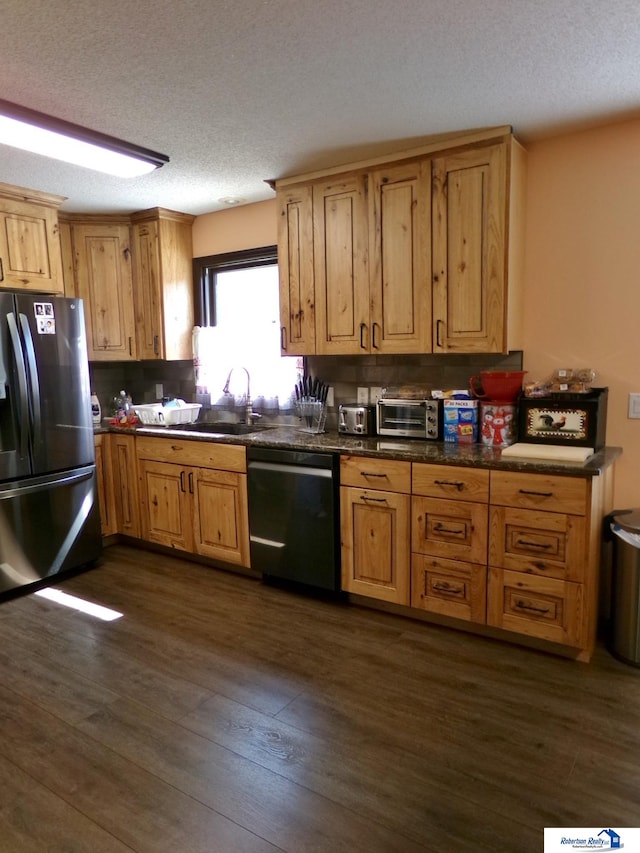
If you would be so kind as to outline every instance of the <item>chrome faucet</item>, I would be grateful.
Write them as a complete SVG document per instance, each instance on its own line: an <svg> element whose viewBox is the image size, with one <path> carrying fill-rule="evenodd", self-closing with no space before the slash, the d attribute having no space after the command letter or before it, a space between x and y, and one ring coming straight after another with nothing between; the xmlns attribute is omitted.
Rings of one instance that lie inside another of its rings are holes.
<svg viewBox="0 0 640 853"><path fill-rule="evenodd" d="M247 376L247 387L245 407L245 421L247 425L251 425L254 418L259 418L261 415L252 411L252 402L250 394L250 376L248 370L244 367L239 368L244 370ZM235 369L233 366L230 370L223 388L223 394L228 395L230 394L229 387L232 374Z"/></svg>

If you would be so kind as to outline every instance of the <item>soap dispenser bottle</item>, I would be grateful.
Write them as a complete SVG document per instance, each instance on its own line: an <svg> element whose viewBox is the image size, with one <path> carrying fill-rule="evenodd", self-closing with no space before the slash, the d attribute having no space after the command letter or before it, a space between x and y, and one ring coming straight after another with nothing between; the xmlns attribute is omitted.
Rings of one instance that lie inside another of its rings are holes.
<svg viewBox="0 0 640 853"><path fill-rule="evenodd" d="M91 393L91 407L93 426L100 426L102 418L101 413L101 404L94 390Z"/></svg>

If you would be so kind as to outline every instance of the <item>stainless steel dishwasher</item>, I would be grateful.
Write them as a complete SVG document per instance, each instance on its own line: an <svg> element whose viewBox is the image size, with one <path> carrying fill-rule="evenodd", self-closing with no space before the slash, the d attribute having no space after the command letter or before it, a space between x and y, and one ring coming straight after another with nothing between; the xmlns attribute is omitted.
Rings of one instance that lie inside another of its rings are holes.
<svg viewBox="0 0 640 853"><path fill-rule="evenodd" d="M339 459L338 454L248 447L248 492L251 566L263 574L264 580L276 579L332 592L340 590L339 483Z"/></svg>

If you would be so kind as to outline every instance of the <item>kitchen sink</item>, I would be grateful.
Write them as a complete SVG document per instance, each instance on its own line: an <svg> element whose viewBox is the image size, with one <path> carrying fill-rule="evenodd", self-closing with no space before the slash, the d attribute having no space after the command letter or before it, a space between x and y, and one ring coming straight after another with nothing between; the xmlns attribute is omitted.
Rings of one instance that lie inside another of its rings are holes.
<svg viewBox="0 0 640 853"><path fill-rule="evenodd" d="M195 422L193 423L171 425L169 429L213 434L234 435L245 435L270 429L272 426L260 424L250 424L234 422Z"/></svg>

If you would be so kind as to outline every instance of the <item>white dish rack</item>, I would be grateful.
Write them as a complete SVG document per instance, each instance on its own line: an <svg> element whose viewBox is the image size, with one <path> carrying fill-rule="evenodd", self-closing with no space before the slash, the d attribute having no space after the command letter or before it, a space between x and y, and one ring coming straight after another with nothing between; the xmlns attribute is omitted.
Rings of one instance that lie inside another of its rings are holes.
<svg viewBox="0 0 640 853"><path fill-rule="evenodd" d="M185 424L194 422L197 418L202 404L185 404L169 406L165 406L159 403L153 404L132 405L133 410L140 420L145 425L170 426L180 424Z"/></svg>

